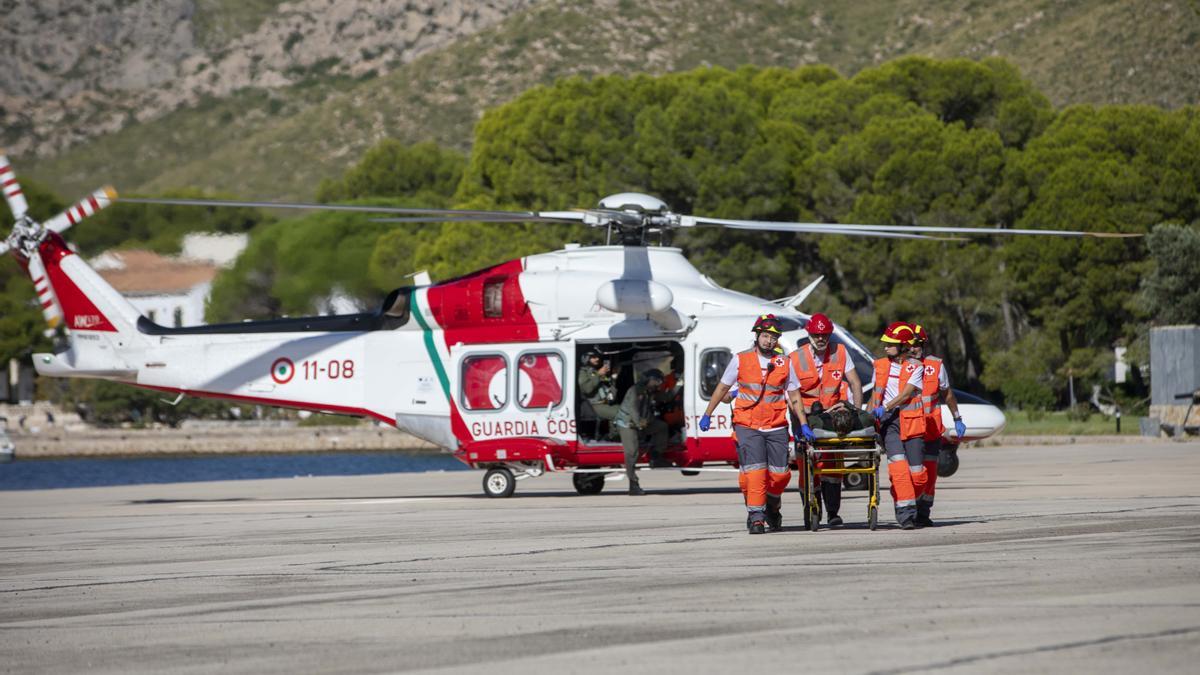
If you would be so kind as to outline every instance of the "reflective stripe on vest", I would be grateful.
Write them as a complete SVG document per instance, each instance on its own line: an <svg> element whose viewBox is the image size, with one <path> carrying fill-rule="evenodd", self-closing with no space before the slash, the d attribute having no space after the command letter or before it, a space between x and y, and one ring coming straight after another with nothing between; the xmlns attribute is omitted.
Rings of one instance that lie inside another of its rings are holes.
<svg viewBox="0 0 1200 675"><path fill-rule="evenodd" d="M927 356L923 359L924 377L921 400L923 412L925 416L925 424L924 439L929 440L935 440L941 437L945 429L940 409L940 377L944 363L939 357Z"/></svg>
<svg viewBox="0 0 1200 675"><path fill-rule="evenodd" d="M787 426L787 401L786 390L789 372L786 359L782 356L772 356L768 363L772 366L770 372L764 377L757 350L751 349L738 354L738 394L734 404L733 424L756 429L772 429Z"/></svg>
<svg viewBox="0 0 1200 675"><path fill-rule="evenodd" d="M898 407L899 412L901 439L923 437L925 430L925 417L920 394L914 394L907 402ZM884 398L891 370L891 360L885 357L875 360L874 365L875 373L872 396L872 407L884 405ZM906 358L901 362L897 393L904 391L908 374L917 369L923 369L923 364L914 359Z"/></svg>
<svg viewBox="0 0 1200 675"><path fill-rule="evenodd" d="M848 398L841 393L848 356L844 345L838 344L833 351L833 359L823 364L821 369L817 368L811 343L793 352L789 357L800 384L802 402L806 410L811 409L812 404L819 401L825 410ZM806 393L815 388L819 389L816 395Z"/></svg>

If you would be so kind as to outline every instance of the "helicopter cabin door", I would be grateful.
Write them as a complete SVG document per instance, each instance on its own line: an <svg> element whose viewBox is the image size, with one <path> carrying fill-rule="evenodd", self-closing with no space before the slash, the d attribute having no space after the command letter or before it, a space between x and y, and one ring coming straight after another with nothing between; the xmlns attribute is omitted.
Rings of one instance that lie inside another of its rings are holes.
<svg viewBox="0 0 1200 675"><path fill-rule="evenodd" d="M567 395L570 374L567 367L569 362L566 352L555 343L533 343L473 345L455 348L456 401L470 438L461 440L478 441L511 438L558 438L565 442L574 439L574 427Z"/></svg>

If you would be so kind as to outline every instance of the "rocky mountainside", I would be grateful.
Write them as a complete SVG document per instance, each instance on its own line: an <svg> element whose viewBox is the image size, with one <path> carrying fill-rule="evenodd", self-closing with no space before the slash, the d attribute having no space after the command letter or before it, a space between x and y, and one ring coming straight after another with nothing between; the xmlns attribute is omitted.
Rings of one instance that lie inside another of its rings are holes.
<svg viewBox="0 0 1200 675"><path fill-rule="evenodd" d="M226 97L245 89L276 90L290 88L314 76L364 78L385 72L474 33L531 4L533 0L385 0L379 1L297 0L293 2L248 1L240 11L233 4L200 0L39 0L35 2L0 1L0 40L7 46L0 69L0 105L6 146L15 154L54 155L81 141L117 131L131 123L152 121L171 111Z"/></svg>
<svg viewBox="0 0 1200 675"><path fill-rule="evenodd" d="M876 63L907 54L977 58L997 55L1011 60L1056 104L1140 103L1173 107L1200 103L1200 4L1193 0L1159 2L1023 0L925 2L921 0L870 0L834 4L815 0L508 0L291 0L97 0L93 2L0 0L0 38L11 47L0 56L0 109L3 137L22 170L70 196L109 181L126 193L193 186L256 197L311 197L320 179L336 175L379 139L428 140L466 149L479 113L532 87L569 75L656 73L707 66L829 64L847 76Z"/></svg>

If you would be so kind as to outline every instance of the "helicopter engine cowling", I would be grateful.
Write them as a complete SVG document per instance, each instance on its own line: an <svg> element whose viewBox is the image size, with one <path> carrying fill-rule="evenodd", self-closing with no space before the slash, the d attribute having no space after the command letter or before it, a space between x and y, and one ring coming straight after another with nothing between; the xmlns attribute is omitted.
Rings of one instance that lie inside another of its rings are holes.
<svg viewBox="0 0 1200 675"><path fill-rule="evenodd" d="M674 302L673 294L667 286L651 280L627 279L614 279L603 284L597 289L596 297L598 304L605 309L613 312L629 314L658 314L670 308Z"/></svg>

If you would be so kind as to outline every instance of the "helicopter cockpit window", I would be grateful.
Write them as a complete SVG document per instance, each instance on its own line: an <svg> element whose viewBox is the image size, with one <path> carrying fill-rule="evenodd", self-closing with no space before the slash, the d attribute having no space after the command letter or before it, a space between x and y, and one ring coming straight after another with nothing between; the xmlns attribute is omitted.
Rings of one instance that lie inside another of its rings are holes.
<svg viewBox="0 0 1200 675"><path fill-rule="evenodd" d="M509 386L507 360L503 355L495 354L468 356L463 360L462 371L462 403L466 410L479 411L498 410L506 406Z"/></svg>
<svg viewBox="0 0 1200 675"><path fill-rule="evenodd" d="M503 299L504 279L487 281L484 285L483 300L484 316L487 318L497 318L502 316L503 312Z"/></svg>
<svg viewBox="0 0 1200 675"><path fill-rule="evenodd" d="M711 349L703 352L700 357L700 390L704 399L710 398L718 385L726 367L732 358L732 352L727 349Z"/></svg>
<svg viewBox="0 0 1200 675"><path fill-rule="evenodd" d="M544 409L557 406L563 401L563 372L564 358L559 352L531 352L520 355L518 365L517 402L522 409Z"/></svg>

